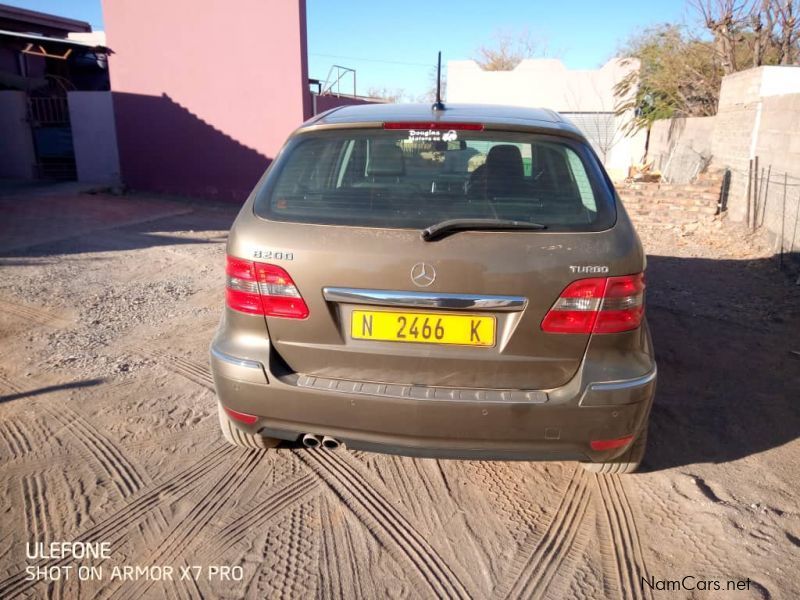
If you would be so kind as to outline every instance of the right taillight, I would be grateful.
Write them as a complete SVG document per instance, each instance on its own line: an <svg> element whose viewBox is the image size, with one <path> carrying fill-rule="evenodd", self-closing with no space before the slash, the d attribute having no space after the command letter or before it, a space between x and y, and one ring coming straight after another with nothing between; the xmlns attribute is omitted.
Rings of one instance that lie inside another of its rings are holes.
<svg viewBox="0 0 800 600"><path fill-rule="evenodd" d="M231 309L250 314L287 318L304 319L309 315L308 308L292 279L284 269L275 265L250 261L228 256L226 264L226 302Z"/></svg>
<svg viewBox="0 0 800 600"><path fill-rule="evenodd" d="M644 312L644 273L604 278L592 278L577 280L569 284L560 295L541 323L542 330L549 333L598 334L616 333L636 329L641 323Z"/></svg>

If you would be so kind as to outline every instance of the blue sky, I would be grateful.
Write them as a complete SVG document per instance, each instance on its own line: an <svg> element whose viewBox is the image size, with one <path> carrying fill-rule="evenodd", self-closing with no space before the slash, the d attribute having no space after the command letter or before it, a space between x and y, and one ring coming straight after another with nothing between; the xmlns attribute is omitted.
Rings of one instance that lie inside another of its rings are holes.
<svg viewBox="0 0 800 600"><path fill-rule="evenodd" d="M593 0L552 1L532 0L405 0L399 3L380 0L348 0L341 2L326 0L307 0L309 76L324 79L333 63L357 69L358 93L366 93L370 87L400 88L415 97L429 88L430 71L438 50L443 51L443 61L471 58L479 46L491 43L494 32L529 30L533 35L545 38L550 49L571 68L594 68L605 62L629 35L655 23L683 21L691 16L683 0L620 0L612 2ZM88 21L96 30L103 27L100 0L0 0L4 3Z"/></svg>

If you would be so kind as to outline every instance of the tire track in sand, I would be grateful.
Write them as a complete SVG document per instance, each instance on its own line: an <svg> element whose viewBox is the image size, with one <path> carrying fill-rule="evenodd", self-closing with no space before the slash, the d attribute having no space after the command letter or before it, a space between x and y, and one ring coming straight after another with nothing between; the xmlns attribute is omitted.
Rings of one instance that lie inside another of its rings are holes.
<svg viewBox="0 0 800 600"><path fill-rule="evenodd" d="M591 496L586 474L577 464L574 470L552 519L544 533L537 541L531 540L523 543L518 552L508 578L495 590L494 598L522 598L542 597L570 551L581 529Z"/></svg>
<svg viewBox="0 0 800 600"><path fill-rule="evenodd" d="M152 483L148 475L133 463L129 461L121 449L78 413L67 407L61 407L57 412L45 406L43 412L51 416L52 420L64 427L89 455L89 459L96 461L116 487L121 498L126 499L134 495L146 485ZM36 475L34 480L23 480L23 496L35 499L31 506L31 510L25 512L26 519L37 519L43 508L47 511L46 496L42 491L44 483L40 476ZM150 519L145 519L142 525L145 529L157 528L156 534L168 527L162 510L158 508L153 515L154 524ZM33 524L38 532L35 540L43 541L45 536L53 537L53 532L47 524L38 519ZM50 591L55 595L63 593L63 580L58 580ZM7 387L17 390L16 386L4 377ZM188 590L188 597L192 597L192 590ZM34 489L40 491L38 495L33 494Z"/></svg>
<svg viewBox="0 0 800 600"><path fill-rule="evenodd" d="M22 392L23 391L10 380L0 371L0 391L7 392L14 394Z"/></svg>
<svg viewBox="0 0 800 600"><path fill-rule="evenodd" d="M12 315L22 320L33 322L33 323L53 328L62 328L71 325L72 321L48 310L43 308L26 305L6 299L0 299L0 312L4 312Z"/></svg>
<svg viewBox="0 0 800 600"><path fill-rule="evenodd" d="M333 505L337 501L323 496L320 509L324 526L321 533L319 562L318 595L323 598L358 598L377 597L375 591L362 584L359 562L364 560L363 549L361 556L355 547L352 532Z"/></svg>
<svg viewBox="0 0 800 600"><path fill-rule="evenodd" d="M309 473L289 477L287 482L283 482L275 491L251 506L247 507L230 519L228 524L222 528L207 546L201 556L213 555L218 556L225 552L239 542L245 539L253 529L260 529L287 509L305 502L319 490L319 483L317 478Z"/></svg>
<svg viewBox="0 0 800 600"><path fill-rule="evenodd" d="M595 482L601 501L603 512L600 531L607 534L600 536L601 547L604 554L612 556L616 579L619 586L620 596L626 600L649 600L653 598L652 590L640 583L646 577L647 571L631 505L626 494L622 479L617 475L595 475Z"/></svg>
<svg viewBox="0 0 800 600"><path fill-rule="evenodd" d="M110 542L113 548L124 541L130 528L163 505L179 500L201 484L203 478L222 465L234 449L225 445L220 445L198 460L189 467L175 473L163 481L137 495L128 503L110 514L106 518L95 525L72 537L72 541L89 542ZM23 570L0 581L0 597L11 597L22 593L37 585L38 581L27 581L27 573ZM68 563L70 559L62 559L57 561L44 560L33 563L28 566L61 566Z"/></svg>
<svg viewBox="0 0 800 600"><path fill-rule="evenodd" d="M45 478L42 473L33 473L25 476L22 481L24 517L28 534L28 541L32 544L40 542L45 543L50 540L63 539L61 535L62 530L54 519L50 504L50 495ZM64 592L65 582L62 578L48 583L47 597L55 600L59 600L65 597Z"/></svg>
<svg viewBox="0 0 800 600"><path fill-rule="evenodd" d="M308 464L333 490L353 512L380 540L391 554L412 566L434 597L471 598L471 594L456 574L412 523L352 465L343 457L341 452L309 449L298 453L299 458Z"/></svg>
<svg viewBox="0 0 800 600"><path fill-rule="evenodd" d="M0 437L9 450L9 456L10 460L16 460L33 453L33 448L27 428L16 419L12 417L7 417L0 425ZM14 394L22 393L21 389L17 386L0 371L0 392Z"/></svg>
<svg viewBox="0 0 800 600"><path fill-rule="evenodd" d="M95 427L75 411L61 405L57 411L45 406L43 410L55 421L59 423L96 460L117 489L121 497L127 498L143 488L147 476L131 463L118 447Z"/></svg>
<svg viewBox="0 0 800 600"><path fill-rule="evenodd" d="M43 541L47 538L54 538L52 513L49 503L46 484L41 473L29 474L22 479L23 508L26 525L28 532L28 540L32 543Z"/></svg>
<svg viewBox="0 0 800 600"><path fill-rule="evenodd" d="M150 358L156 360L158 364L167 370L178 374L194 383L210 390L215 391L213 378L209 367L186 358L178 357L164 351L145 348L137 346L130 346L129 349L145 358Z"/></svg>
<svg viewBox="0 0 800 600"><path fill-rule="evenodd" d="M9 455L11 460L20 459L33 453L33 446L30 441L29 435L16 419L10 418L0 426L0 436L4 441L9 450Z"/></svg>
<svg viewBox="0 0 800 600"><path fill-rule="evenodd" d="M319 503L314 498L293 507L266 530L263 542L253 548L245 560L256 567L252 577L242 592L244 597L257 598L319 598L318 586L319 580L318 576L320 529Z"/></svg>
<svg viewBox="0 0 800 600"><path fill-rule="evenodd" d="M173 564L180 559L182 553L186 553L200 541L199 534L207 527L214 517L228 505L230 496L235 496L264 457L265 451L256 452L240 450L237 458L227 471L217 480L198 503L194 505L188 513L170 529L163 532L161 540L156 548L147 548L147 565L165 565ZM148 579L140 582L135 586L119 587L110 598L140 598L151 588L155 581Z"/></svg>

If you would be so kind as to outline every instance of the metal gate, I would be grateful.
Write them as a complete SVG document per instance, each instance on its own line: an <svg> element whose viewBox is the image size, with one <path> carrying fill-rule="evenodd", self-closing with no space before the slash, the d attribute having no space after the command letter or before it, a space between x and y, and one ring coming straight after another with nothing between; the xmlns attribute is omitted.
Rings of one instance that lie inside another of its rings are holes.
<svg viewBox="0 0 800 600"><path fill-rule="evenodd" d="M34 143L36 158L36 174L39 179L76 180L76 167L67 97L28 97L28 120L31 127Z"/></svg>
<svg viewBox="0 0 800 600"><path fill-rule="evenodd" d="M617 123L617 118L613 112L561 112L563 116L571 120L574 124L586 137L600 158L604 163L608 158L611 150L624 135Z"/></svg>

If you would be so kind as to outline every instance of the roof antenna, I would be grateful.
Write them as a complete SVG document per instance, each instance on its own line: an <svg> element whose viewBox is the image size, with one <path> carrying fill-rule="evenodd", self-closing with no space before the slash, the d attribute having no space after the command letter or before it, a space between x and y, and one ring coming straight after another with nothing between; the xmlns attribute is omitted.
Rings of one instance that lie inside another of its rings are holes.
<svg viewBox="0 0 800 600"><path fill-rule="evenodd" d="M438 52L437 75L436 99L432 107L432 111L441 111L445 110L445 106L441 99L441 51Z"/></svg>

